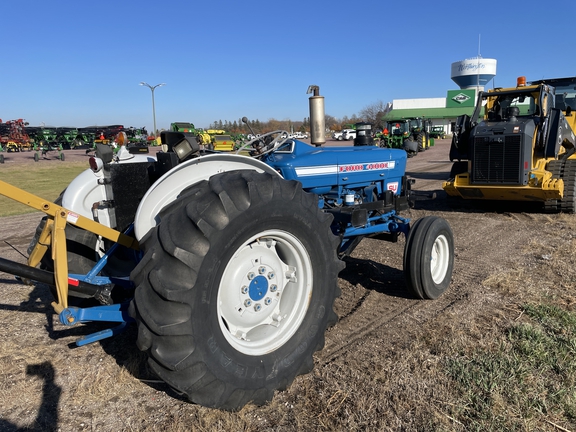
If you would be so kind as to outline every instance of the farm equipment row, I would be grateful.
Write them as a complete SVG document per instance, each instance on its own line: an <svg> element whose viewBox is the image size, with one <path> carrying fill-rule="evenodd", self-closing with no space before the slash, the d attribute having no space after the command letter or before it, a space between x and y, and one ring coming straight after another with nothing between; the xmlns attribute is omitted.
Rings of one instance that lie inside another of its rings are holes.
<svg viewBox="0 0 576 432"><path fill-rule="evenodd" d="M0 163L4 163L4 157L2 153L34 151L34 160L38 161L52 151L58 152L57 158L63 161L65 157L63 150L70 149L85 149L93 152L96 143L108 144L116 147L115 138L120 132L125 132L130 147L134 148L142 152L146 152L149 141L149 137L145 128L126 128L122 125L100 126L92 126L80 128L40 126L30 126L22 119L4 122L0 121Z"/></svg>
<svg viewBox="0 0 576 432"><path fill-rule="evenodd" d="M454 264L454 238L448 222L432 215L411 222L404 214L416 200L429 198L411 189L413 181L406 176L407 152L373 145L338 147L317 147L289 137L286 131L276 130L252 139L234 153L210 150L202 147L195 133L174 131L161 132L163 150L153 156L130 153L124 145L117 153L100 142L87 170L79 175L53 204L0 181L0 193L45 213L30 244L27 265L0 259L0 271L12 273L27 281L41 281L53 287L53 306L63 326L94 321L112 322L116 326L76 341L79 346L111 336L133 321L138 327L136 346L147 354L149 367L170 386L196 404L235 411L248 403L263 404L272 399L275 391L287 388L298 375L312 371L314 352L323 348L325 329L337 321L333 306L340 293L337 274L345 267L344 261L365 238L394 242L405 236L403 267L407 292L419 299L437 299L449 286ZM321 114L314 111L310 116L313 124Z"/></svg>

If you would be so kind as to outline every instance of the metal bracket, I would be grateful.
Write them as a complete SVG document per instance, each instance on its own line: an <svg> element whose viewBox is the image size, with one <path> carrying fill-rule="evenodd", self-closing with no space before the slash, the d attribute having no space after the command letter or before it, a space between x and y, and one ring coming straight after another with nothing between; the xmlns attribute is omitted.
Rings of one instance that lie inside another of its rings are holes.
<svg viewBox="0 0 576 432"><path fill-rule="evenodd" d="M118 326L97 332L83 337L75 342L77 346L81 346L107 338L116 335L125 329L128 323L135 321L127 314L128 303L117 304L87 308L68 307L59 314L59 319L61 323L67 326L71 326L76 324L88 322L115 322L122 323Z"/></svg>

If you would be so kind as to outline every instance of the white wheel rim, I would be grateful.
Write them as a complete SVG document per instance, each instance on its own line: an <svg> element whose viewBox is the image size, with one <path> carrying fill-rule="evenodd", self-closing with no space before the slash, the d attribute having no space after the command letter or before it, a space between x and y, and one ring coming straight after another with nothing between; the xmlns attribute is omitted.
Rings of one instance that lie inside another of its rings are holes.
<svg viewBox="0 0 576 432"><path fill-rule="evenodd" d="M234 349L248 355L259 356L273 351L284 345L300 327L308 309L312 291L312 267L309 255L300 241L290 233L278 230L267 230L252 237L236 250L225 269L218 289L217 310L220 327L226 339Z"/></svg>
<svg viewBox="0 0 576 432"><path fill-rule="evenodd" d="M432 279L436 285L443 282L445 278L448 269L450 256L450 252L448 239L443 235L439 235L436 239L432 247L430 265Z"/></svg>

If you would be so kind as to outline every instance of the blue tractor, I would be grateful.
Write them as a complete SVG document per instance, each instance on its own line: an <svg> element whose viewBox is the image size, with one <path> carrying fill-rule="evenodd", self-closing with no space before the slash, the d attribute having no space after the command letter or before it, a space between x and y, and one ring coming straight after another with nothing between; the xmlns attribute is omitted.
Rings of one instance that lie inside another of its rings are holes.
<svg viewBox="0 0 576 432"><path fill-rule="evenodd" d="M405 150L369 146L317 147L288 137L287 132L275 131L253 139L235 154L203 151L192 133L162 132L163 151L156 156L133 154L124 146L115 154L108 146L98 145L96 155L90 159L90 168L75 179L54 204L1 185L2 193L46 212L30 245L28 266L0 260L0 270L54 286L54 307L63 326L92 321L118 322L118 327L91 335L77 342L79 346L114 334L132 320L138 325L137 347L147 353L149 366L162 380L197 404L235 411L250 402L262 404L272 399L275 390L286 388L296 376L313 370L313 353L323 347L325 329L338 320L332 305L339 294L338 274L345 266L344 260L365 237L395 242L401 234L406 237L403 262L407 289L418 299L435 299L449 287L454 263L453 234L446 220L429 215L412 223L400 214L409 208L415 196L405 172L407 157Z"/></svg>

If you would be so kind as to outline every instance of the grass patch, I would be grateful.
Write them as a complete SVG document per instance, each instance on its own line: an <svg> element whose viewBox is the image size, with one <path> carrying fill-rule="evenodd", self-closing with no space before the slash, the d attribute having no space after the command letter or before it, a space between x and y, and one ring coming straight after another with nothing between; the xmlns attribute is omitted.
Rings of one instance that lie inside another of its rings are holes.
<svg viewBox="0 0 576 432"><path fill-rule="evenodd" d="M454 380L459 397L459 402L451 414L469 430L535 430L542 426L542 422L551 422L568 428L576 426L576 313L565 310L556 306L527 304L523 309L525 321L512 326L486 350L476 350L472 354L447 360L446 365L449 376Z"/></svg>
<svg viewBox="0 0 576 432"><path fill-rule="evenodd" d="M86 162L71 162L69 163L40 166L32 168L28 165L24 165L9 167L3 167L0 170L0 180L4 181L12 185L51 201L54 201L59 195L78 174L88 168ZM0 196L0 217L22 214L37 211L29 207L4 196Z"/></svg>

